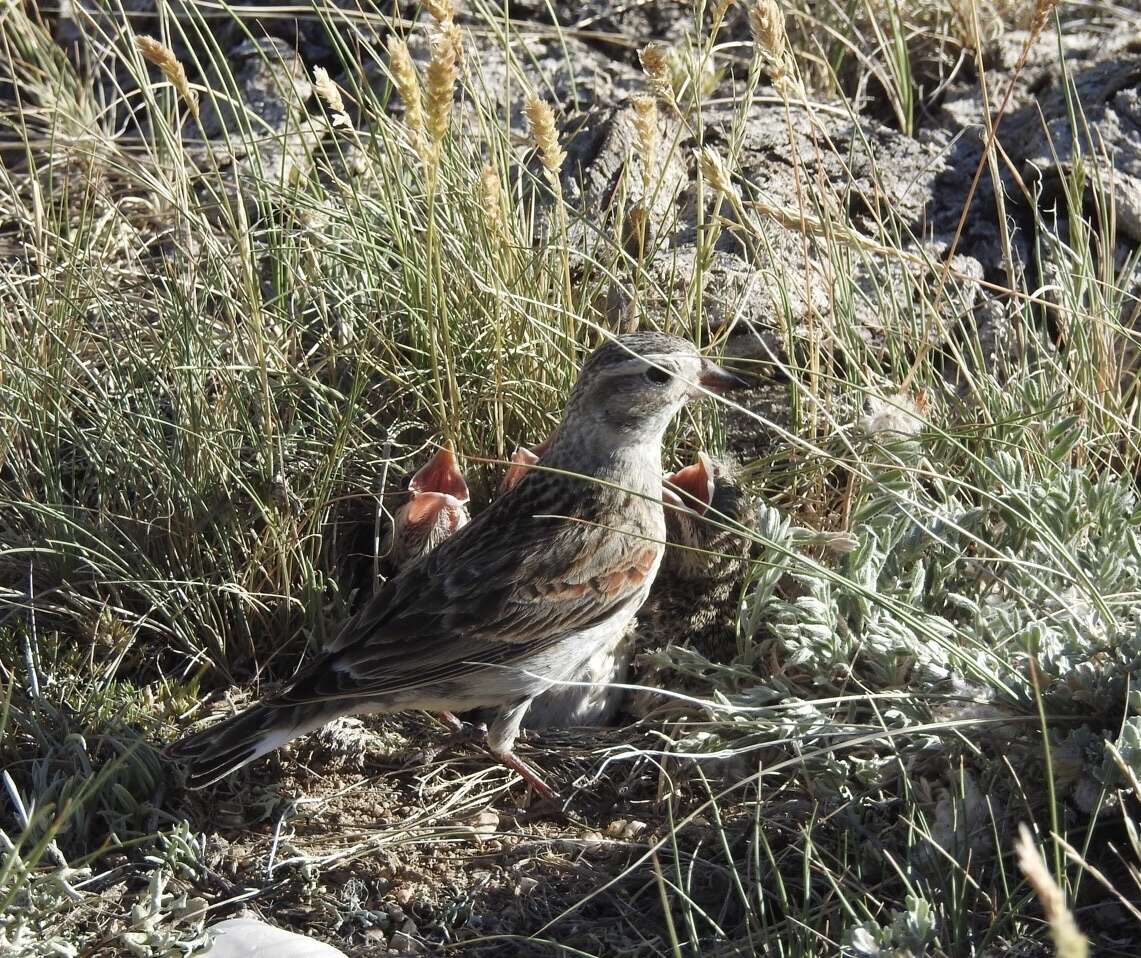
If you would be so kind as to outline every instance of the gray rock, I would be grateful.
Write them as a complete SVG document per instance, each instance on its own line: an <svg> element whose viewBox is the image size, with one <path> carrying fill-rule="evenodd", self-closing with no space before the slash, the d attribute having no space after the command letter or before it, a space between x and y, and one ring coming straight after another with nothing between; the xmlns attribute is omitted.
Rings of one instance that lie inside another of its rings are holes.
<svg viewBox="0 0 1141 958"><path fill-rule="evenodd" d="M195 153L203 178L198 190L206 203L234 203L240 195L253 216L263 183L272 189L286 186L310 169L313 149L323 132L321 126L309 123L306 105L313 91L305 65L295 50L284 41L271 39L244 41L231 55L232 78L216 74L208 83L218 95L201 97L199 124L188 121L188 138L200 129L209 142Z"/></svg>
<svg viewBox="0 0 1141 958"><path fill-rule="evenodd" d="M498 117L508 119L512 136L525 137L528 132L523 110L527 96L534 93L565 114L583 111L595 106L608 106L640 90L645 84L638 71L570 35L562 38L518 32L503 40L486 32L464 32L466 51L463 63L467 84L481 101L483 109ZM431 57L430 33L417 29L407 37L409 52L422 74ZM458 122L472 124L477 119L472 105L460 99ZM387 84L387 77L376 66L368 65L365 73L372 85ZM457 97L463 96L457 86Z"/></svg>

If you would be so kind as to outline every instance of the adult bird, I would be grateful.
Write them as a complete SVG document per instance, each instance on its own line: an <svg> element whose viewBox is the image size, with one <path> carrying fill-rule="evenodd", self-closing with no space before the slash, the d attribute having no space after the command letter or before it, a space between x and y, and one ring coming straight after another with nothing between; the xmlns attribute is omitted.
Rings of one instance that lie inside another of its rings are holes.
<svg viewBox="0 0 1141 958"><path fill-rule="evenodd" d="M577 674L600 648L619 641L647 595L664 553L665 525L662 503L661 443L669 422L688 400L733 386L737 381L682 339L652 331L621 336L597 348L585 363L540 465L527 470L515 486L440 546L404 568L346 623L331 645L283 691L206 730L173 743L167 754L188 766L187 783L193 787L206 785L297 737L344 715L421 709L441 713L494 708L486 742L490 753L548 798L555 794L512 750L523 719L534 697Z"/></svg>

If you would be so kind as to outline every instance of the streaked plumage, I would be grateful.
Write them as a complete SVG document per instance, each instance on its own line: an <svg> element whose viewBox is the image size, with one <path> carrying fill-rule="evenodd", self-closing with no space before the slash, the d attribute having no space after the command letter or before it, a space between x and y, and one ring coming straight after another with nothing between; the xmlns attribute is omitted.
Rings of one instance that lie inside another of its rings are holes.
<svg viewBox="0 0 1141 958"><path fill-rule="evenodd" d="M684 403L708 388L729 386L733 378L697 355L691 343L655 332L628 335L597 348L584 366L540 468L530 468L513 488L432 552L405 567L345 626L324 654L302 672L286 690L213 727L171 745L169 755L187 764L189 784L202 786L340 715L420 709L446 713L490 706L497 711L486 738L490 752L542 791L550 791L511 751L521 723L533 699L557 680L576 674L597 649L618 640L646 596L662 558L665 523L661 505L660 450L665 428Z"/></svg>
<svg viewBox="0 0 1141 958"><path fill-rule="evenodd" d="M692 604L691 608L670 607L680 627L709 604L706 596L700 595L694 583L709 584L711 591L720 592L714 584L727 558L708 554L720 547L740 550L740 541L702 519L713 503L715 513L736 517L738 487L721 474L723 469L702 452L694 463L664 477L662 488L667 544L657 586L665 595L675 595ZM529 712L528 725L533 728L601 725L610 722L621 709L639 636L645 631L632 621L616 642L600 647L573 677L574 684L556 686L536 698Z"/></svg>

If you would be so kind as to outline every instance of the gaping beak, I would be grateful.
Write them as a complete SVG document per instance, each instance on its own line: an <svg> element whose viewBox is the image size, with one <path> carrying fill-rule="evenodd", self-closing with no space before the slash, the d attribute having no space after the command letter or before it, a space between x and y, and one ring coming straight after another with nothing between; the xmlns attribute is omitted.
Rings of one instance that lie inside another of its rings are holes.
<svg viewBox="0 0 1141 958"><path fill-rule="evenodd" d="M444 446L412 477L408 489L415 495L426 493L438 493L451 496L461 503L466 503L469 499L469 489L459 468L457 459L451 449Z"/></svg>
<svg viewBox="0 0 1141 958"><path fill-rule="evenodd" d="M701 371L697 381L698 385L711 392L720 395L732 389L741 387L745 385L743 381L707 359L703 359Z"/></svg>
<svg viewBox="0 0 1141 958"><path fill-rule="evenodd" d="M715 488L715 470L711 459L703 452L699 452L697 462L664 477L663 500L676 505L682 505L700 515L704 515L711 503Z"/></svg>

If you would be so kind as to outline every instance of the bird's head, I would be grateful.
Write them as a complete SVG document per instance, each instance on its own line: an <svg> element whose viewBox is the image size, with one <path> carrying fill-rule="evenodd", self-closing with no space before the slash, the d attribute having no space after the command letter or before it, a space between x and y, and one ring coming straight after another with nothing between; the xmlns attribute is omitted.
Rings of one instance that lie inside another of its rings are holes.
<svg viewBox="0 0 1141 958"><path fill-rule="evenodd" d="M721 393L739 384L737 379L709 360L699 355L693 344L677 337L655 332L640 332L617 337L596 349L583 366L568 404L566 422L572 417L598 432L600 440L609 437L618 442L660 439L670 421L686 402L710 393Z"/></svg>

